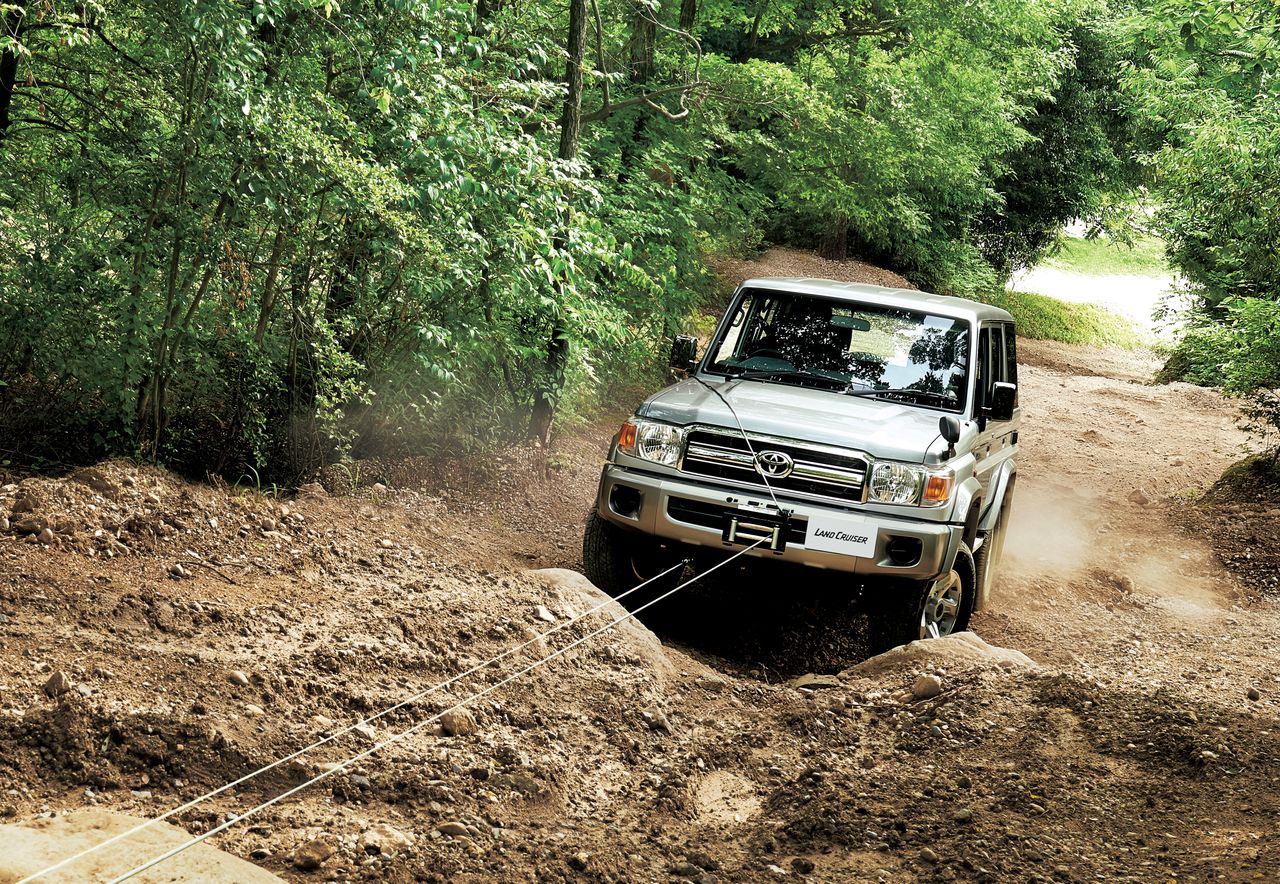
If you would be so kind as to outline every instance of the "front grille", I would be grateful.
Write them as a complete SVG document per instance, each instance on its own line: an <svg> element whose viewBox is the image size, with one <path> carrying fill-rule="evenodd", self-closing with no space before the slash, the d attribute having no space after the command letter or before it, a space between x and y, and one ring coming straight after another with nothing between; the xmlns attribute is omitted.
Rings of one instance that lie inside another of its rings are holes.
<svg viewBox="0 0 1280 884"><path fill-rule="evenodd" d="M673 520L721 531L726 523L726 513L737 512L735 508L678 497L669 497L667 506L668 514ZM786 533L788 543L803 544L807 534L807 518L792 518Z"/></svg>
<svg viewBox="0 0 1280 884"><path fill-rule="evenodd" d="M785 453L795 463L789 476L776 478L770 476L769 485L776 491L821 496L851 502L862 502L868 464L862 456L841 449L812 446L800 442L751 436L750 447L743 435L700 429L689 432L681 470L687 473L751 484L764 488L765 483L756 468L752 450L758 455L765 451Z"/></svg>

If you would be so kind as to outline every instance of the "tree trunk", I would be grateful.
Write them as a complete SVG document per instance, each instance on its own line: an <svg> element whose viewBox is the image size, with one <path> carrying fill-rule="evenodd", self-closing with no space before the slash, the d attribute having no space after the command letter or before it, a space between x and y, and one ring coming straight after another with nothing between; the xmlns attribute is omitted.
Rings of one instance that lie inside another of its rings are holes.
<svg viewBox="0 0 1280 884"><path fill-rule="evenodd" d="M0 138L3 138L10 124L10 109L16 85L18 65L17 55L11 51L7 50L0 54ZM16 41L21 39L26 0L17 0L15 8L1 20L5 33L11 36Z"/></svg>
<svg viewBox="0 0 1280 884"><path fill-rule="evenodd" d="M821 238L819 245L819 253L821 257L831 260L842 261L848 257L848 237L849 227L848 218L841 213L832 218L831 225L828 230Z"/></svg>
<svg viewBox="0 0 1280 884"><path fill-rule="evenodd" d="M697 14L697 0L682 0L679 18L679 28L684 31L692 33L696 20Z"/></svg>
<svg viewBox="0 0 1280 884"><path fill-rule="evenodd" d="M630 55L630 81L634 84L642 84L648 82L655 74L656 24L653 17L655 13L651 11L641 3L635 14L633 21Z"/></svg>
<svg viewBox="0 0 1280 884"><path fill-rule="evenodd" d="M567 281L564 277L566 269L556 283L559 295L545 354L542 376L535 393L528 434L545 446L549 444L556 403L563 386L569 351L568 333L560 310ZM566 74L567 90L561 118L559 159L568 161L576 159L581 126L581 104L583 84L582 66L584 61L586 40L587 0L570 0ZM568 218L564 218L561 228L553 239L553 250L558 253L567 247Z"/></svg>

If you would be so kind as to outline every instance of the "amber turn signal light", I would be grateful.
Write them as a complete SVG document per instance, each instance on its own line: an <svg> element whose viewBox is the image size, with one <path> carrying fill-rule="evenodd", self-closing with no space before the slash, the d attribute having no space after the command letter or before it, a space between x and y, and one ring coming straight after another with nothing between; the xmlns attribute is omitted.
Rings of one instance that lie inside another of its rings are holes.
<svg viewBox="0 0 1280 884"><path fill-rule="evenodd" d="M619 432L618 439L618 447L622 450L629 453L634 451L637 435L637 426L633 423L628 421L623 424Z"/></svg>
<svg viewBox="0 0 1280 884"><path fill-rule="evenodd" d="M946 475L930 475L927 480L923 496L923 503L944 503L949 497L953 482L953 477Z"/></svg>

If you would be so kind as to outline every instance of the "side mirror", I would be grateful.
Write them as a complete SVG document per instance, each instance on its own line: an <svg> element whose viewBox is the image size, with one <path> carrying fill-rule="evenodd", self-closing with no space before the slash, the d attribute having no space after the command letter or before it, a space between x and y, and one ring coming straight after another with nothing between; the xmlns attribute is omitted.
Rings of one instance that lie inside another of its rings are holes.
<svg viewBox="0 0 1280 884"><path fill-rule="evenodd" d="M690 335L676 335L670 353L669 363L672 368L684 371L690 371L695 367L697 360L697 338Z"/></svg>
<svg viewBox="0 0 1280 884"><path fill-rule="evenodd" d="M960 439L962 427L958 418L952 415L945 415L939 418L939 433L949 445L945 457L955 456L955 445Z"/></svg>
<svg viewBox="0 0 1280 884"><path fill-rule="evenodd" d="M991 402L987 411L990 419L997 421L1007 421L1012 419L1015 406L1017 386L1011 383L1001 382L996 382L993 386Z"/></svg>

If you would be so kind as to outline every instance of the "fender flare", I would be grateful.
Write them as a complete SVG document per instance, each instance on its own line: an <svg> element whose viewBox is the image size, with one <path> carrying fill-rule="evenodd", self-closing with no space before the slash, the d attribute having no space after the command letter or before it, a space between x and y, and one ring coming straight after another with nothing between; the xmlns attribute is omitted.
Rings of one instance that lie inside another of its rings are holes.
<svg viewBox="0 0 1280 884"><path fill-rule="evenodd" d="M971 476L961 484L956 493L956 498L953 523L958 522L964 525L962 540L972 548L974 539L979 529L979 519L982 508L982 485L977 478Z"/></svg>
<svg viewBox="0 0 1280 884"><path fill-rule="evenodd" d="M979 523L979 530L986 532L992 530L995 526L1006 500L1011 498L1016 483L1017 473L1017 463L1010 458L1003 463L992 487L991 503L982 514Z"/></svg>

